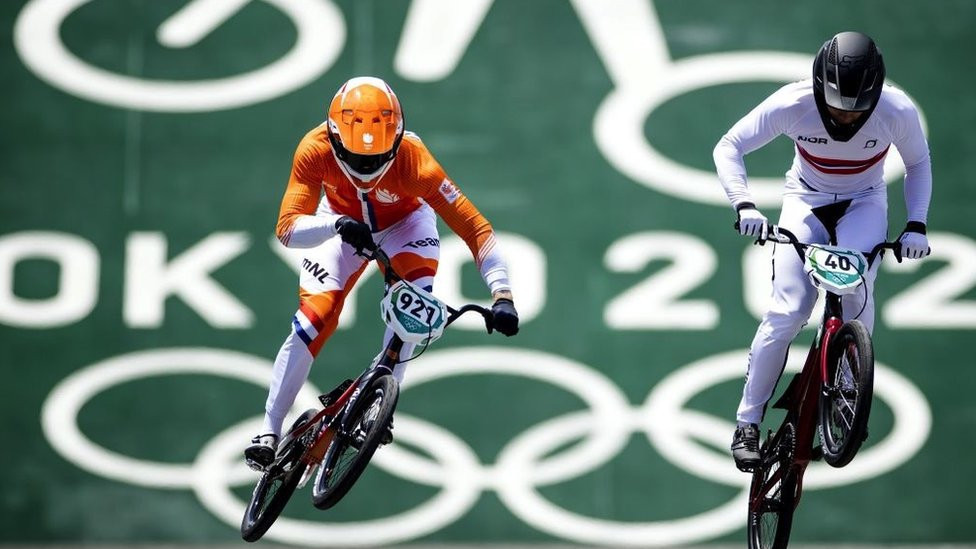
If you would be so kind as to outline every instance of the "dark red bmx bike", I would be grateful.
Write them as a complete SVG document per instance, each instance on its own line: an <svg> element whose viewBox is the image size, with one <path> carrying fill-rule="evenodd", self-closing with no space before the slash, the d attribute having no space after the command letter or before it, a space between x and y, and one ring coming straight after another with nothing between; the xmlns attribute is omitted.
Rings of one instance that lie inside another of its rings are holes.
<svg viewBox="0 0 976 549"><path fill-rule="evenodd" d="M440 337L445 328L466 312L475 311L484 317L488 333L492 332L492 311L474 304L469 304L457 309L448 306L426 291L404 280L395 272L386 253L377 247L368 257L375 260L383 267L387 288L380 307L385 321L396 333L378 358L356 380L346 380L330 392L319 397L323 409L309 409L299 416L278 445L276 459L264 471L254 490L241 524L242 539L252 542L260 539L278 518L295 490L315 476L312 491L313 504L320 509L327 509L337 504L346 494L364 471L377 448L390 440L390 427L400 388L392 374L404 341L426 345Z"/></svg>
<svg viewBox="0 0 976 549"><path fill-rule="evenodd" d="M873 390L874 360L872 340L866 327L858 319L843 322L841 295L863 290L864 274L884 249L892 249L900 262L900 244L896 242L881 242L866 256L860 251L834 246L800 243L789 230L772 226L767 240L792 246L800 256L813 283L826 289L826 304L822 320L802 370L795 376L774 407L786 410L785 418L777 431L769 433L760 449L761 461L753 470L748 509L748 544L750 549L782 549L787 546L794 512L800 500L804 472L811 460L823 460L833 467L843 467L851 461L867 437ZM819 444L815 446L815 432L819 429Z"/></svg>

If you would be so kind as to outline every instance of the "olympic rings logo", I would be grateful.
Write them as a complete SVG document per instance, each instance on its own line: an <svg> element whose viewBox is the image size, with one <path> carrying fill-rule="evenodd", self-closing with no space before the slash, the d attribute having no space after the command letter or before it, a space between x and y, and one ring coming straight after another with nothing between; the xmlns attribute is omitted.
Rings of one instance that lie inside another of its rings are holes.
<svg viewBox="0 0 976 549"><path fill-rule="evenodd" d="M494 375L522 377L551 384L578 396L588 408L544 421L522 432L503 447L494 464L483 464L465 441L442 427L397 411L397 440L425 453L418 454L395 442L377 453L371 465L410 482L441 489L431 499L405 512L372 520L336 523L280 518L266 536L277 541L303 545L372 545L402 542L441 530L469 511L484 491L493 491L516 517L540 531L577 543L652 546L698 542L721 536L742 527L749 478L735 470L726 451L733 423L685 407L694 396L716 384L741 377L745 350L726 352L682 366L657 384L640 406L632 407L618 387L595 369L560 356L539 351L494 347L469 347L428 352L409 371L402 390L454 376ZM76 417L85 403L107 389L136 379L175 374L199 374L233 378L266 387L272 370L268 360L220 349L182 348L138 352L115 357L79 370L56 386L42 406L43 433L58 453L81 468L110 479L151 488L193 490L203 506L225 523L236 528L246 505L231 489L256 480L240 460L242 443L259 428L261 417L248 419L216 435L203 447L192 464L160 463L121 455L100 446L82 434ZM542 497L538 488L570 481L607 463L620 453L634 433L641 433L670 464L701 479L741 489L730 501L698 514L678 519L644 522L624 522L585 516L563 508ZM894 417L892 431L859 454L857 459L844 469L832 469L820 463L810 465L803 488L812 490L852 483L885 474L909 460L926 442L932 418L926 399L912 383L883 364L876 364L875 395L891 409ZM316 406L319 390L308 383L299 394L294 411ZM793 360L787 369L799 370L799 360Z"/></svg>

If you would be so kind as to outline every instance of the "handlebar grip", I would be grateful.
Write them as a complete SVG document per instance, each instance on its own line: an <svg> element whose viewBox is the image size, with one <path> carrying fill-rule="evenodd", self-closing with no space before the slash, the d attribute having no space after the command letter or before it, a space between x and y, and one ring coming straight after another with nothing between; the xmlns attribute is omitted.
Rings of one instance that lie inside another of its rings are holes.
<svg viewBox="0 0 976 549"><path fill-rule="evenodd" d="M458 309L448 306L449 315L447 321L447 325L451 324L464 314L472 311L477 312L483 317L487 333L489 334L493 333L493 314L491 309L474 304L467 304Z"/></svg>

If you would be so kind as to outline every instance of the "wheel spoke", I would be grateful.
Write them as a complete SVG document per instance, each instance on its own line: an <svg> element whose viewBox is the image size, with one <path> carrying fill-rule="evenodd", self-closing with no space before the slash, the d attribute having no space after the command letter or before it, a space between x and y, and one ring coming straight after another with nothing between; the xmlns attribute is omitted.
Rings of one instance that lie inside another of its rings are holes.
<svg viewBox="0 0 976 549"><path fill-rule="evenodd" d="M834 411L831 415L835 428L830 429L835 436L841 438L853 428L856 411L856 404L860 396L858 385L858 370L855 366L860 363L856 345L852 341L845 346L844 350L838 358L833 378L835 388L830 392L834 395L832 401Z"/></svg>

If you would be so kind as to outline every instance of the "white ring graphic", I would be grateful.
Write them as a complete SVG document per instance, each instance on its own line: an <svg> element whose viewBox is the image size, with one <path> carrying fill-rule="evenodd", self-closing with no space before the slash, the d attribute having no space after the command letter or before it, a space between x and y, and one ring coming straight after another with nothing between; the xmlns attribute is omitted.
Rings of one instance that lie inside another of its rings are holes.
<svg viewBox="0 0 976 549"><path fill-rule="evenodd" d="M407 511L379 519L336 523L292 519L285 516L280 517L266 534L265 538L292 544L315 546L330 545L353 546L372 546L396 543L432 533L454 522L470 509L477 501L481 493L480 487L465 476L466 472L477 474L478 463L470 448L449 432L397 415L396 420L397 439L424 449L436 457L451 473L441 479L442 490L431 499ZM202 504L216 516L230 525L238 526L247 505L229 490L233 480L225 473L230 465L240 460L241 442L260 427L260 421L248 421L219 434L201 452L195 465L198 476L194 489ZM297 492L292 499L304 499ZM377 458L385 453L385 449L376 453ZM252 482L258 479L252 472Z"/></svg>
<svg viewBox="0 0 976 549"><path fill-rule="evenodd" d="M538 351L486 346L443 350L425 354L410 371L404 381L403 390L438 379L457 376L493 374L523 377L546 382L566 390L580 397L591 411L590 416L607 427L592 432L589 439L570 450L541 462L530 463L519 473L531 475L535 483L552 484L574 477L604 463L621 450L626 442L626 432L612 427L618 418L628 414L629 404L624 396L612 382L589 367L562 357ZM424 483L423 479L414 477L415 471L399 464L406 456L399 452L392 451L377 461L390 472ZM489 467L484 470L482 479L485 486L498 488L512 471L502 465L502 457L496 471ZM542 429L562 433L561 421L557 418L539 424L516 439L520 439ZM429 470L435 480L444 472Z"/></svg>
<svg viewBox="0 0 976 549"><path fill-rule="evenodd" d="M115 357L81 369L61 381L49 395L42 407L42 426L45 436L57 452L83 469L106 478L140 486L171 489L190 488L193 484L194 474L192 465L165 463L132 458L111 451L93 442L82 433L77 422L78 414L83 406L95 395L111 387L142 378L186 374L206 374L250 382L263 388L268 386L271 378L271 365L265 360L237 352L202 348L178 348L136 352ZM309 383L299 393L295 407L308 408L318 406L318 389ZM252 478L242 461L232 473L233 482L238 484Z"/></svg>
<svg viewBox="0 0 976 549"><path fill-rule="evenodd" d="M716 355L694 362L671 374L655 386L649 395L642 410L643 424L653 444L669 462L693 475L730 486L740 485L742 476L729 460L727 446L736 424L697 412L683 408L693 396L717 384L743 377L748 350L737 350ZM804 476L804 490L818 489L861 481L886 473L908 460L923 446L930 430L931 415L926 399L913 384L890 368L876 361L875 372L874 398L882 401L895 413L893 431L877 443L871 438L851 464L841 469L835 469L823 463L811 463ZM792 353L787 366L787 372L799 372L806 357L804 353ZM722 451L709 451L692 441L697 438ZM788 379L783 378L778 389L783 390ZM779 425L766 425L773 429Z"/></svg>
<svg viewBox="0 0 976 549"><path fill-rule="evenodd" d="M188 112L210 111L244 106L278 97L312 82L335 62L344 44L346 29L341 11L330 0L264 0L286 15L295 25L297 33L296 43L284 56L270 64L250 72L225 78L190 81L144 79L115 73L86 63L68 50L60 38L60 25L71 13L92 0L31 0L20 12L14 27L14 45L24 64L39 77L52 85L81 98L118 107L145 111ZM182 47L190 45L232 15L226 8L240 9L244 5L238 1L226 5L229 0L193 0L161 26L158 35L167 46ZM200 18L206 18L207 28L200 28Z"/></svg>
<svg viewBox="0 0 976 549"><path fill-rule="evenodd" d="M482 464L469 444L440 426L397 412L397 441L419 449L431 459L396 443L376 453L372 465L410 482L441 488L436 495L412 509L379 519L337 523L279 518L265 537L282 542L305 545L374 545L398 543L433 533L458 520L474 506L483 492L492 489L515 516L538 530L576 543L653 546L701 542L742 528L749 477L736 471L728 455L728 441L734 423L685 407L696 394L742 375L746 350L721 353L679 368L658 383L641 406L631 406L619 388L595 369L562 357L538 351L493 347L472 347L429 352L413 366L402 389L460 375L513 375L552 384L580 397L587 407L541 422L523 431L501 449L494 464ZM201 449L193 465L160 463L118 455L91 442L78 430L77 415L86 402L105 389L140 378L191 373L224 376L266 386L271 369L264 359L228 351L196 348L137 352L112 358L77 371L57 385L43 405L42 420L45 436L62 456L86 470L114 480L155 488L192 488L205 508L236 529L246 506L230 488L255 481L256 476L241 464L242 442L259 428L260 418L248 419L219 433ZM606 464L625 447L632 433L643 433L662 456L680 469L705 480L737 488L737 495L717 507L683 518L643 522L628 522L590 517L565 509L543 497L537 488L569 481ZM925 397L906 379L876 362L875 396L885 402L894 414L893 431L864 449L850 466L837 470L815 463L808 469L804 487L809 490L856 482L888 472L911 458L925 443L932 419ZM293 412L316 405L317 389L307 384ZM801 359L795 357L789 368L797 371Z"/></svg>
<svg viewBox="0 0 976 549"><path fill-rule="evenodd" d="M681 164L661 153L649 142L644 130L645 123L654 110L670 100L696 90L732 83L755 82L790 82L812 77L812 55L772 51L705 54L673 60L653 3L645 0L617 0L612 11L599 0L572 0L573 4L615 86L600 104L594 118L594 138L601 153L616 169L639 184L667 195L694 202L728 207L728 203L715 172ZM758 206L780 207L784 181L783 177L749 177L749 187ZM885 160L885 180L890 183L904 174L904 165L896 149L892 149ZM924 132L926 128L924 116L919 112Z"/></svg>

